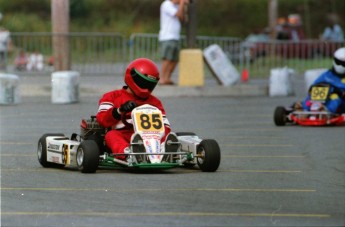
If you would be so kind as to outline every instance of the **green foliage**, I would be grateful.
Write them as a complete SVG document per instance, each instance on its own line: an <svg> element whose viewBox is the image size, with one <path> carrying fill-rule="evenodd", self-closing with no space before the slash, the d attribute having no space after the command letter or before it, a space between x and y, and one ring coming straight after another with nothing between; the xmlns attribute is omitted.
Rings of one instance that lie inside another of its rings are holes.
<svg viewBox="0 0 345 227"><path fill-rule="evenodd" d="M30 14L31 13L38 14L41 16L46 18L50 13L50 0L3 0L1 1L0 2L0 10L3 14L12 13L10 14L17 13L26 13Z"/></svg>
<svg viewBox="0 0 345 227"><path fill-rule="evenodd" d="M224 1L217 0L207 1L198 0L198 10L198 31L202 34L206 34L214 36L231 36L241 36L243 37L249 34L255 28L264 28L267 24L267 0L258 0Z"/></svg>
<svg viewBox="0 0 345 227"><path fill-rule="evenodd" d="M83 18L88 17L92 9L91 6L91 4L87 4L85 0L70 0L70 17L73 18Z"/></svg>
<svg viewBox="0 0 345 227"><path fill-rule="evenodd" d="M39 15L31 13L18 12L20 13L10 14L6 16L6 28L11 31L24 31L26 32L35 31L39 32L44 31L50 31L51 29L51 24L42 19Z"/></svg>

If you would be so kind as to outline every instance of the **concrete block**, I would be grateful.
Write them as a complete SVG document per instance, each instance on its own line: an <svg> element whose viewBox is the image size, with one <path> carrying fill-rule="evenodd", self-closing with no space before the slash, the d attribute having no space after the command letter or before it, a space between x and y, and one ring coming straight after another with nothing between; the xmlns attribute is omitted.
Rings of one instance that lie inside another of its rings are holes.
<svg viewBox="0 0 345 227"><path fill-rule="evenodd" d="M185 49L180 51L179 73L178 85L181 86L204 86L204 71L203 54L201 50L199 49Z"/></svg>
<svg viewBox="0 0 345 227"><path fill-rule="evenodd" d="M79 101L79 90L80 76L79 72L73 71L59 71L52 73L51 80L52 78L52 86L51 101L52 103L61 104L74 103Z"/></svg>
<svg viewBox="0 0 345 227"><path fill-rule="evenodd" d="M4 73L0 73L0 104L5 105L9 105L16 104L20 103L21 100L19 87L20 83L20 78L16 75Z"/></svg>

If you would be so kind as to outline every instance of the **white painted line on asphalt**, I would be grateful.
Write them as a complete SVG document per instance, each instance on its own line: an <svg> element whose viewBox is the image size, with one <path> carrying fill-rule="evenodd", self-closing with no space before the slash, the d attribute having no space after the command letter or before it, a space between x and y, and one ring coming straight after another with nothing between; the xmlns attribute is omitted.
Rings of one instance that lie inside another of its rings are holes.
<svg viewBox="0 0 345 227"><path fill-rule="evenodd" d="M95 212L85 211L75 212L67 211L65 212L3 212L0 214L8 216L101 216L105 217L118 216L120 217L129 216L135 217L140 216L185 216L189 217L204 216L222 216L243 217L284 217L307 218L330 218L332 215L319 213L320 214L308 213L244 213L222 212L162 212Z"/></svg>

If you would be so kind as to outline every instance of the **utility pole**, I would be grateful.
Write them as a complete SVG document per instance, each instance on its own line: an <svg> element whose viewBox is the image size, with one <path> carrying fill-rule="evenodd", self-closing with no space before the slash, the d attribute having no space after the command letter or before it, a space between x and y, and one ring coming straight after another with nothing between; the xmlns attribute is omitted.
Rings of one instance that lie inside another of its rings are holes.
<svg viewBox="0 0 345 227"><path fill-rule="evenodd" d="M278 12L278 1L276 0L268 0L268 4L269 22L270 33L271 39L275 39L276 37L276 28L275 30L277 18Z"/></svg>
<svg viewBox="0 0 345 227"><path fill-rule="evenodd" d="M188 18L186 27L187 27L186 31L187 43L187 47L190 48L195 48L196 46L196 37L197 19L197 0L190 0L189 3L187 10L187 12Z"/></svg>
<svg viewBox="0 0 345 227"><path fill-rule="evenodd" d="M69 0L51 0L51 11L52 23L53 41L53 45L54 67L55 71L59 71L70 70L71 66L70 54L69 39L68 35L70 18L69 15Z"/></svg>

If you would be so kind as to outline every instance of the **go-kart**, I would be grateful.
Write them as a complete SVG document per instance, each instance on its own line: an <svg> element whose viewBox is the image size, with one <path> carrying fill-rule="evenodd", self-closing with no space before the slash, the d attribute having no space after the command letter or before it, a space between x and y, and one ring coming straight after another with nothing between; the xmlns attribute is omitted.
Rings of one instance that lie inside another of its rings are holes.
<svg viewBox="0 0 345 227"><path fill-rule="evenodd" d="M108 129L103 128L97 121L95 115L88 119L82 119L81 124L81 130L80 134L73 133L70 138L60 133L55 133L45 134L39 139L37 153L39 163L44 167L64 167L77 168L83 173L93 173L100 168L146 169L166 169L178 167L192 167L197 164L201 171L206 172L213 172L217 170L219 166L221 157L220 149L218 143L213 139L201 139L195 133L189 132L184 132L170 133L167 137L165 142L161 145L161 139L165 132L162 115L161 111L155 107L147 104L134 108L131 114L134 133L131 138L130 147L129 151L122 154L113 154L109 148L105 145L104 137ZM122 116L122 121L127 127L130 123Z"/></svg>
<svg viewBox="0 0 345 227"><path fill-rule="evenodd" d="M287 123L300 125L305 126L317 126L336 125L340 125L345 124L345 114L335 113L329 112L324 108L324 104L328 101L330 94L330 84L317 84L312 86L309 90L310 96L310 111L303 110L301 106L297 107L294 104L292 107L288 108L281 106L276 107L274 114L274 121L275 125L279 126L283 126L287 124Z"/></svg>

